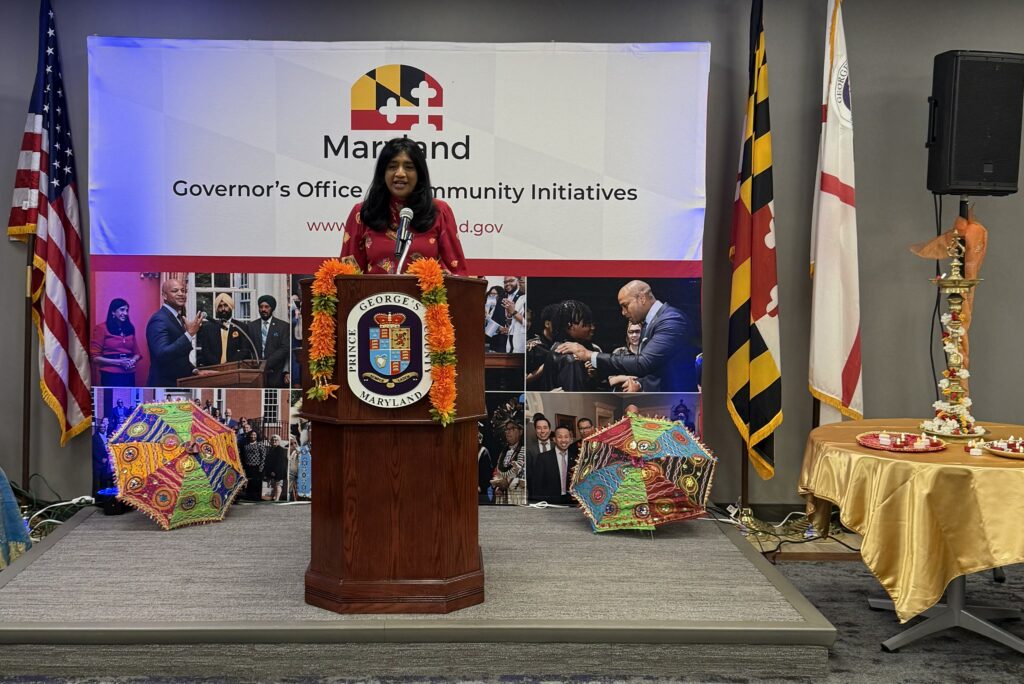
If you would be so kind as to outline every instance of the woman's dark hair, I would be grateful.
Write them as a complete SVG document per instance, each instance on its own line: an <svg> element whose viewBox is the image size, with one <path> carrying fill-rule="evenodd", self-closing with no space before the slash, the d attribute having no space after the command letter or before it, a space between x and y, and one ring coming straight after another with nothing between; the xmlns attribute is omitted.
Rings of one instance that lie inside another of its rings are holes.
<svg viewBox="0 0 1024 684"><path fill-rule="evenodd" d="M418 182L404 204L415 213L411 226L417 232L424 232L433 226L435 215L432 190L425 155L419 144L408 138L395 138L385 144L378 157L372 181L360 211L360 218L367 227L378 232L386 232L390 227L390 206L391 196L385 182L385 173L390 162L402 152L407 153L416 170Z"/></svg>
<svg viewBox="0 0 1024 684"><path fill-rule="evenodd" d="M123 324L113 313L120 308L129 306L128 302L121 298L115 298L109 303L106 321L106 326L111 335L134 335L135 331L134 325L131 322L130 318L126 318Z"/></svg>
<svg viewBox="0 0 1024 684"><path fill-rule="evenodd" d="M504 289L500 286L496 285L489 288L486 293L485 297L490 296L493 291L499 298L502 296L503 290Z"/></svg>
<svg viewBox="0 0 1024 684"><path fill-rule="evenodd" d="M589 306L578 300L569 299L561 302L558 306L552 318L552 333L554 342L568 341L568 330L571 324L589 324L593 322L593 316Z"/></svg>

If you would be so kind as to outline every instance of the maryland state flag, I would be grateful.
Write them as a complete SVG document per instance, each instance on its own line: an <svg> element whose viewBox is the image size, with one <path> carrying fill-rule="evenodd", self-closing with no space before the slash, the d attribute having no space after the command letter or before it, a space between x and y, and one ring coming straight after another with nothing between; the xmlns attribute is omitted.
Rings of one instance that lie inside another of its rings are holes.
<svg viewBox="0 0 1024 684"><path fill-rule="evenodd" d="M728 349L728 410L746 445L750 459L761 478L768 479L774 475L774 431L782 422L780 337L779 332L772 174L772 162L767 70L762 13L762 0L753 0L751 19L749 84L743 143L730 244L732 271Z"/></svg>

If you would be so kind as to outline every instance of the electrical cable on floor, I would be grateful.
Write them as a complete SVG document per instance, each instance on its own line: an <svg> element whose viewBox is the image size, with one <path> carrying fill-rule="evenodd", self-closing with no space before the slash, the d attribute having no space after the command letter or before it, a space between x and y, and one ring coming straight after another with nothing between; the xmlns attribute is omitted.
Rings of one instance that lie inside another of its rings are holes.
<svg viewBox="0 0 1024 684"><path fill-rule="evenodd" d="M802 516L806 514L802 511L792 511L783 518L781 522L777 524L773 524L774 527L779 528L783 527L790 518L794 516Z"/></svg>
<svg viewBox="0 0 1024 684"><path fill-rule="evenodd" d="M846 543L834 536L830 534L825 538L835 542L854 552L860 553L860 547L854 547Z"/></svg>
<svg viewBox="0 0 1024 684"><path fill-rule="evenodd" d="M62 500L54 502L39 500L32 491L27 491L12 483L11 487L18 501L23 521L34 544L40 541L48 534L69 519L84 507L96 503L92 496L79 496L66 501ZM51 492L58 494L41 475L36 474L28 478L39 477Z"/></svg>
<svg viewBox="0 0 1024 684"><path fill-rule="evenodd" d="M730 506L728 511L715 504L708 504L705 519L735 525L752 543L756 543L762 555L774 563L783 546L787 544L802 544L811 542L832 541L856 553L859 549L841 540L835 534L846 529L837 521L833 523L830 519L829 529L822 534L816 531L804 512L798 510L789 512L779 523L768 523L764 526L769 529L750 529L739 519L740 507ZM763 542L770 539L775 541L774 548L766 549ZM833 518L838 518L838 511L833 511Z"/></svg>
<svg viewBox="0 0 1024 684"><path fill-rule="evenodd" d="M23 508L28 508L35 510L41 505L45 506L56 502L40 500L33 492L23 489L17 484L13 482L9 482L11 488Z"/></svg>
<svg viewBox="0 0 1024 684"><path fill-rule="evenodd" d="M31 483L34 478L39 478L52 494L56 496L58 501L64 500L64 497L57 492L49 483L44 476L38 473L34 473L29 476L26 486L31 489Z"/></svg>
<svg viewBox="0 0 1024 684"><path fill-rule="evenodd" d="M784 544L789 544L794 545L826 540L829 540L837 543L852 551L860 553L860 549L852 546L831 535L827 535L823 537L819 536L798 540L781 539L773 550L764 553L768 555L778 554Z"/></svg>
<svg viewBox="0 0 1024 684"><path fill-rule="evenodd" d="M560 504L552 504L546 501L538 501L538 502L527 504L526 508L527 507L538 509L551 508L569 508L572 506Z"/></svg>
<svg viewBox="0 0 1024 684"><path fill-rule="evenodd" d="M731 518L723 518L707 514L703 517L697 519L697 520L713 522L719 523L730 524L734 526L738 527L742 524Z"/></svg>
<svg viewBox="0 0 1024 684"><path fill-rule="evenodd" d="M778 535L779 540L775 547L768 551L764 551L762 545L762 553L770 562L775 563L775 556L780 553L783 546L787 544L793 545L813 542L832 541L855 553L859 553L860 549L844 542L836 536L833 530L842 527L841 523L835 524L830 520L829 529L823 534L816 532L808 520L802 532L796 530L788 536L793 536L800 534L804 537L793 539ZM838 518L838 511L833 510L832 517ZM781 527L791 515L777 526Z"/></svg>
<svg viewBox="0 0 1024 684"><path fill-rule="evenodd" d="M90 496L80 496L71 500L50 504L36 511L28 518L27 522L31 527L33 519L42 513L53 508L65 506L81 506L93 504L96 501Z"/></svg>
<svg viewBox="0 0 1024 684"><path fill-rule="evenodd" d="M53 524L60 525L64 523L65 521L53 519L54 518L47 518L40 521L33 526L30 531L30 535L34 535L37 529L39 529L42 525L47 524ZM36 542L40 541L42 537L37 538L33 536L33 541Z"/></svg>

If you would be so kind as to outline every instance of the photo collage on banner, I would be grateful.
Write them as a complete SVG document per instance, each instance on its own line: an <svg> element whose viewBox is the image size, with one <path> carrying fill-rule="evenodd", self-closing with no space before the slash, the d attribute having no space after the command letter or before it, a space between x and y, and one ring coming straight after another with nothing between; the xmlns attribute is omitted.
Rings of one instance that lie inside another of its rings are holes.
<svg viewBox="0 0 1024 684"><path fill-rule="evenodd" d="M583 439L629 414L678 420L699 434L700 416L701 331L699 278L573 278L488 276L484 315L487 420L480 423L479 490L481 504L573 503L568 490Z"/></svg>
<svg viewBox="0 0 1024 684"><path fill-rule="evenodd" d="M526 404L527 496L529 503L572 504L570 485L584 439L630 414L681 420L691 431L699 432L701 406L699 390L701 365L700 278L560 278L532 277L530 281L531 334L527 343Z"/></svg>
<svg viewBox="0 0 1024 684"><path fill-rule="evenodd" d="M254 273L95 271L92 276L92 318L91 351L95 414L93 448L94 492L111 486L113 474L107 442L143 403L191 401L237 437L238 454L249 483L238 495L237 501L287 501L301 499L299 478L303 432L291 408L293 391L293 348L301 339L289 275Z"/></svg>
<svg viewBox="0 0 1024 684"><path fill-rule="evenodd" d="M484 301L483 321L485 346L484 362L487 418L480 422L478 461L479 482L478 487L480 504L521 505L526 503L524 382L527 338L530 312L527 302L527 278L518 275L486 276L487 286Z"/></svg>
<svg viewBox="0 0 1024 684"><path fill-rule="evenodd" d="M556 496L531 484L530 461L550 465L545 434L576 446L581 438L627 411L688 418L699 429L700 313L710 46L706 43L518 43L217 41L90 36L89 49L89 187L91 303L95 324L110 320L111 329L93 331L97 416L106 416L124 391L123 406L137 406L146 396L202 392L203 409L257 426L255 442L269 448L273 430L285 430L289 468L285 498L310 498L312 449L308 425L301 420L303 363L299 281L342 252L381 250L376 234L361 234L354 207L368 198L381 148L394 137L415 140L428 166L432 195L452 208L444 230L419 242L447 257L449 269L485 279L483 362L486 416L479 420L478 492L480 504L511 505L563 497L564 474ZM265 458L261 499L275 497ZM241 415L229 399L252 396ZM260 449L251 447L249 466L254 475ZM282 403L269 400L272 391L289 391ZM631 304L618 301L625 285Z"/></svg>

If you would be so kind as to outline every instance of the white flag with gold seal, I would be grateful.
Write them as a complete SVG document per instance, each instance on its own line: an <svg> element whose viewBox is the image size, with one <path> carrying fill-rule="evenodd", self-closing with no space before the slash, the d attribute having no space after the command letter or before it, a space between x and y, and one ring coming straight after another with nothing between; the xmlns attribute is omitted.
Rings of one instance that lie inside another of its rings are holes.
<svg viewBox="0 0 1024 684"><path fill-rule="evenodd" d="M823 84L822 124L812 220L811 251L811 272L813 283L809 375L809 391L823 403L821 424L839 421L842 415L860 419L863 414L858 258L857 245L852 110L850 75L841 10L841 0L829 0L828 7Z"/></svg>

